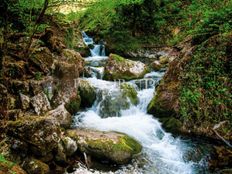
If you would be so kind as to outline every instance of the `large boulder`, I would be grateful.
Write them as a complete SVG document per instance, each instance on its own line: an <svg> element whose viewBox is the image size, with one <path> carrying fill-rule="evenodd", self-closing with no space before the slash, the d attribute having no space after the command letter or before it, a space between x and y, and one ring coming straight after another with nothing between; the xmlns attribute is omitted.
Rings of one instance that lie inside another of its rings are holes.
<svg viewBox="0 0 232 174"><path fill-rule="evenodd" d="M79 76L84 70L84 60L79 53L73 50L68 49L64 49L62 53L62 57L61 57L60 61L56 62L55 65L55 75L59 78L65 80L70 80L68 79L74 80L74 79L79 77Z"/></svg>
<svg viewBox="0 0 232 174"><path fill-rule="evenodd" d="M8 136L12 138L14 141L11 142L16 142L15 139L18 142L23 142L19 144L24 144L24 148L19 148L20 152L23 149L31 152L36 155L45 156L52 151L57 148L57 145L60 138L60 126L56 119L52 117L48 117L28 116L24 116L15 121L9 121L7 125L7 132ZM13 143L11 143L11 147L15 150L17 150L17 145Z"/></svg>
<svg viewBox="0 0 232 174"><path fill-rule="evenodd" d="M77 83L78 89L81 99L81 106L84 107L88 107L92 106L96 98L96 91L94 87L86 80L80 79L78 79Z"/></svg>
<svg viewBox="0 0 232 174"><path fill-rule="evenodd" d="M104 132L88 130L76 129L72 130L67 130L67 135L76 141L79 149L82 152L95 157L99 159L112 161L113 162L117 164L125 164L129 162L133 157L136 154L140 153L142 149L141 145L135 140L132 138L126 135L121 133L111 132Z"/></svg>
<svg viewBox="0 0 232 174"><path fill-rule="evenodd" d="M105 67L104 77L102 77L106 80L115 80L122 79L129 80L134 79L141 78L146 74L147 70L147 69L146 65L142 63L143 62L129 60L115 54L110 54L109 58Z"/></svg>
<svg viewBox="0 0 232 174"><path fill-rule="evenodd" d="M134 86L128 83L122 83L120 86L121 91L122 89L122 94L123 96L128 98L133 105L137 105L139 101L138 97L137 96L137 92L134 87Z"/></svg>
<svg viewBox="0 0 232 174"><path fill-rule="evenodd" d="M100 104L99 105L99 114L102 115L100 116L105 118L110 117L119 116L121 115L121 111L124 110L129 109L130 105L137 105L139 101L138 97L137 96L137 92L134 87L134 86L128 83L124 83L120 84L120 90L115 90L114 92L104 91L104 90L99 93L101 100ZM110 96L109 94L110 92Z"/></svg>
<svg viewBox="0 0 232 174"><path fill-rule="evenodd" d="M31 98L31 103L33 107L36 114L39 115L44 114L51 109L50 103L46 95L42 92L37 95Z"/></svg>

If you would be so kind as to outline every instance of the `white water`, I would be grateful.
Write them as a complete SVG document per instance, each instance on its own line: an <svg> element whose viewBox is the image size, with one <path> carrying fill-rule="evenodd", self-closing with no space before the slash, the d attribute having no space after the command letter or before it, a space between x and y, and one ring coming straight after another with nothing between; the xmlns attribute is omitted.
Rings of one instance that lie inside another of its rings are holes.
<svg viewBox="0 0 232 174"><path fill-rule="evenodd" d="M146 109L153 95L154 88L138 91L138 96L140 100L139 104L136 106L131 106L130 109L121 111L121 117L114 116L116 117L101 118L98 113L99 113L99 109L98 104L100 103L95 103L95 105L87 111L81 113L77 116L79 121L76 124L79 126L104 131L116 131L125 133L133 137L141 143L143 147L143 152L145 155L148 162L147 166L140 169L136 169L139 174L139 172L150 174L150 173L159 174L189 174L193 173L192 167L192 163L186 163L183 159L183 154L185 151L185 145L178 139L174 139L170 134L165 132L162 128L160 123L152 116L146 113ZM100 91L108 91L105 93L109 95L120 89L116 86L114 82L109 82L102 80L94 78L89 78L88 81ZM117 172L125 173L124 172L123 168Z"/></svg>
<svg viewBox="0 0 232 174"><path fill-rule="evenodd" d="M100 171L90 170L81 165L73 174L150 174L191 174L195 173L193 168L194 164L191 162L186 162L184 159L184 155L188 148L184 142L177 138L173 138L172 135L164 131L159 121L152 116L146 113L147 107L151 99L152 99L155 88L155 84L151 85L145 85L145 87L141 88L136 80L129 82L137 87L136 89L138 93L139 104L136 106L131 105L128 110L120 110L120 118L117 115L106 118L101 118L100 114L100 105L105 96L114 96L120 93L120 86L115 82L111 82L98 79L93 74L93 78L86 78L96 89L99 95L93 106L86 111L79 113L76 117L75 126L82 127L104 131L116 131L125 133L133 137L140 142L143 147L143 153L130 164L122 167L116 171L104 172ZM151 79L156 83L161 79L164 74L163 72L153 72L145 75L143 79ZM85 59L87 61L104 61L107 57L96 56ZM97 68L101 74L101 78L103 73L102 68Z"/></svg>

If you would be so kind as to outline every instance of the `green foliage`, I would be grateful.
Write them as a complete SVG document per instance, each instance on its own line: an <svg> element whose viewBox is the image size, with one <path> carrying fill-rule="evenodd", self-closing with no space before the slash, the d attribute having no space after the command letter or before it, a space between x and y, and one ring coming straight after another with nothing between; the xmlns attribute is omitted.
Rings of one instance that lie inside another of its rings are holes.
<svg viewBox="0 0 232 174"><path fill-rule="evenodd" d="M220 36L216 36L210 39L198 46L191 61L187 64L186 68L182 74L182 83L180 101L181 113L183 119L192 120L198 123L205 120L211 121L213 123L217 123L221 121L226 120L232 121L231 115L232 111L232 83L231 79L232 75L232 70L231 47L232 39L231 33L226 35Z"/></svg>
<svg viewBox="0 0 232 174"><path fill-rule="evenodd" d="M41 80L42 78L42 73L40 72L36 72L34 76L35 78L35 80Z"/></svg>

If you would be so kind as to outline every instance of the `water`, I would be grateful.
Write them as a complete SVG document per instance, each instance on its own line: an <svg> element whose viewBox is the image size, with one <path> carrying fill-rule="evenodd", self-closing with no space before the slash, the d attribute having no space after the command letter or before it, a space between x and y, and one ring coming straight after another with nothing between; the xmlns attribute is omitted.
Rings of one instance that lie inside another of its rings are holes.
<svg viewBox="0 0 232 174"><path fill-rule="evenodd" d="M131 164L125 166L121 166L118 170L105 172L97 170L89 169L82 165L72 174L128 174L192 174L199 173L199 169L205 168L205 164L202 159L195 161L187 160L186 155L191 151L195 150L190 146L189 141L185 141L178 138L174 138L171 134L164 131L160 122L151 115L147 114L147 107L153 96L156 84L157 84L164 74L163 72L152 72L145 75L143 79L134 80L127 82L134 86L138 94L139 102L136 106L131 104L128 109L119 109L119 114L112 115L112 113L104 113L109 115L109 117L102 117L102 106L106 97L111 97L110 100L121 95L120 85L118 83L106 81L101 79L104 71L100 66L100 68L92 67L97 72L98 76L94 72L91 78L85 78L97 89L97 98L93 106L85 111L77 114L75 120L75 126L88 128L103 131L114 131L126 133L140 142L143 147L142 154L133 160ZM87 62L90 59L100 61L104 61L106 57L99 58L99 54L95 57L87 58ZM152 85L148 82L152 80ZM124 100L128 100L125 97Z"/></svg>

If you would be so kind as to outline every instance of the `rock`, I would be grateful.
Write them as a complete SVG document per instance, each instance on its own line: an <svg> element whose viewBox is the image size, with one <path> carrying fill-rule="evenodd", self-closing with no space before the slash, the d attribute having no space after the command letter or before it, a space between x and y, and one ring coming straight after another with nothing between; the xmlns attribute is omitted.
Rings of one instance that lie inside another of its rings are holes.
<svg viewBox="0 0 232 174"><path fill-rule="evenodd" d="M92 106L96 98L96 92L94 87L92 86L91 85L88 81L82 79L78 79L78 80L77 84L79 93L81 98L81 106L84 107L88 107Z"/></svg>
<svg viewBox="0 0 232 174"><path fill-rule="evenodd" d="M23 164L23 168L27 171L28 174L48 174L50 170L48 165L44 163L43 162L36 159L30 158L28 159L26 159Z"/></svg>
<svg viewBox="0 0 232 174"><path fill-rule="evenodd" d="M29 59L29 63L31 72L35 72L33 73L40 71L38 72L43 72L44 74L48 74L50 71L52 67L54 59L52 54L48 48L44 47L40 47L40 48L34 50L30 56Z"/></svg>
<svg viewBox="0 0 232 174"><path fill-rule="evenodd" d="M102 100L99 106L100 111L99 112L100 116L103 118L105 118L119 116L121 115L121 110L124 110L129 109L130 105L130 101L125 97L121 91L116 91L113 93L110 94L112 95L105 94L105 90L104 92L103 90L101 95Z"/></svg>
<svg viewBox="0 0 232 174"><path fill-rule="evenodd" d="M57 164L61 166L66 164L67 163L67 159L63 145L62 145L60 141L58 144L57 152L55 156L55 160Z"/></svg>
<svg viewBox="0 0 232 174"><path fill-rule="evenodd" d="M76 141L79 149L82 152L95 157L102 160L109 160L117 164L125 164L129 162L133 157L136 154L140 153L142 148L140 144L137 141L130 137L126 135L121 133L111 132L104 132L88 130L76 129L72 130L67 130L67 135Z"/></svg>
<svg viewBox="0 0 232 174"><path fill-rule="evenodd" d="M156 71L162 70L160 69L163 67L160 63L160 62L156 60L157 61L155 61L151 64L151 68Z"/></svg>
<svg viewBox="0 0 232 174"><path fill-rule="evenodd" d="M31 103L34 108L34 112L35 111L37 115L45 114L47 111L51 109L51 107L48 99L46 95L42 92L37 95L31 98Z"/></svg>
<svg viewBox="0 0 232 174"><path fill-rule="evenodd" d="M36 155L42 156L46 156L48 153L57 148L58 143L60 135L60 126L56 119L51 117L25 116L15 121L9 121L7 125L7 135L22 142L24 142L28 144L28 148L27 149L32 153Z"/></svg>
<svg viewBox="0 0 232 174"><path fill-rule="evenodd" d="M81 103L81 98L79 94L75 94L77 95L71 97L69 100L69 102L65 104L65 109L66 107L67 111L73 115L77 113L79 111Z"/></svg>
<svg viewBox="0 0 232 174"><path fill-rule="evenodd" d="M0 174L28 174L18 165L3 158L3 159L0 160ZM2 159L2 156L1 157Z"/></svg>
<svg viewBox="0 0 232 174"><path fill-rule="evenodd" d="M50 111L46 114L48 117L54 117L61 126L67 128L68 126L69 128L72 122L72 117L70 113L66 110L63 104L59 106L55 109Z"/></svg>
<svg viewBox="0 0 232 174"><path fill-rule="evenodd" d="M30 106L30 98L27 96L21 93L20 94L21 107L23 110L27 110Z"/></svg>
<svg viewBox="0 0 232 174"><path fill-rule="evenodd" d="M133 86L131 84L127 83L123 83L120 85L121 91L122 89L122 94L123 96L128 98L133 105L137 105L139 101L138 97L137 96L137 92Z"/></svg>
<svg viewBox="0 0 232 174"><path fill-rule="evenodd" d="M12 94L19 95L20 93L27 94L29 93L29 85L28 81L15 80L11 80L9 83L8 89Z"/></svg>
<svg viewBox="0 0 232 174"><path fill-rule="evenodd" d="M216 169L230 169L232 164L232 152L231 148L224 146L215 146L214 149L214 153L212 154L210 159L209 160L209 169L213 170ZM225 171L224 173L226 173Z"/></svg>
<svg viewBox="0 0 232 174"><path fill-rule="evenodd" d="M65 153L68 155L66 156L70 156L74 154L78 148L77 145L76 141L75 141L69 137L66 137L62 138L63 145L65 150Z"/></svg>
<svg viewBox="0 0 232 174"><path fill-rule="evenodd" d="M79 77L79 76L84 70L84 60L79 53L73 50L68 49L64 49L62 53L62 57L61 61L56 62L55 65L55 74L58 78L66 80L69 79L73 80Z"/></svg>
<svg viewBox="0 0 232 174"><path fill-rule="evenodd" d="M12 110L12 109L16 109L17 108L16 104L17 106L17 101L18 97L14 96L8 94L7 99L7 109Z"/></svg>
<svg viewBox="0 0 232 174"><path fill-rule="evenodd" d="M17 61L19 62L12 63L8 63L5 68L7 70L3 71L5 72L5 76L8 77L15 79L23 78L26 73L26 63L23 61Z"/></svg>
<svg viewBox="0 0 232 174"><path fill-rule="evenodd" d="M168 55L164 55L160 57L159 60L160 64L168 64L169 62L169 56Z"/></svg>
<svg viewBox="0 0 232 174"><path fill-rule="evenodd" d="M34 95L38 95L40 93L44 91L44 93L45 91L47 95L48 93L48 89L50 86L51 88L54 80L55 79L51 76L46 76L39 80L30 80L29 82L30 92L34 94Z"/></svg>
<svg viewBox="0 0 232 174"><path fill-rule="evenodd" d="M79 77L79 72L77 68L77 65L73 63L68 63L64 61L59 61L55 63L55 70L54 72L55 76L64 81L69 80L73 81Z"/></svg>
<svg viewBox="0 0 232 174"><path fill-rule="evenodd" d="M147 69L146 65L142 63L143 62L129 60L115 54L110 54L109 58L105 67L104 77L102 77L106 80L114 80L123 79L128 80L141 78L146 74L147 70Z"/></svg>
<svg viewBox="0 0 232 174"><path fill-rule="evenodd" d="M49 29L46 29L45 34L40 38L50 50L58 53L61 53L62 51L65 47L63 38L64 38L63 36L59 37L60 36L55 34L57 34L55 30L54 32L51 28L47 28ZM59 31L59 34L63 33L61 32L63 31Z"/></svg>
<svg viewBox="0 0 232 174"><path fill-rule="evenodd" d="M104 118L110 117L119 116L121 115L121 111L124 110L129 109L130 105L137 105L139 101L138 97L137 96L137 92L133 86L131 84L127 83L123 83L121 84L120 85L120 89L121 90L112 92L111 91L110 96L108 91L100 91L102 92L97 95L102 95L98 97L101 98L101 101L99 105L99 114Z"/></svg>
<svg viewBox="0 0 232 174"><path fill-rule="evenodd" d="M79 69L80 68L82 69L84 66L84 60L79 52L77 52L74 50L68 49L64 49L62 53L63 58L66 62L71 63L79 63L80 67L76 67Z"/></svg>

